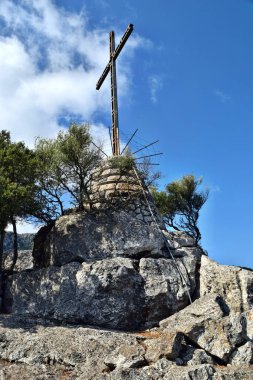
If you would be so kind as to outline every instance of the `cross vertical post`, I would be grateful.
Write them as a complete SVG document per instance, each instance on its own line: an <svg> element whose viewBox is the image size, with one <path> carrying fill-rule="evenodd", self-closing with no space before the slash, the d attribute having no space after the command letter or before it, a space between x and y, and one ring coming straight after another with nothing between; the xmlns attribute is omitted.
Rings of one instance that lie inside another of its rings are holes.
<svg viewBox="0 0 253 380"><path fill-rule="evenodd" d="M96 89L99 90L104 81L110 71L111 83L111 101L112 123L112 150L113 156L120 156L119 132L118 111L117 89L116 66L116 60L120 53L126 42L133 30L133 24L129 24L119 44L115 50L115 36L114 31L111 31L109 36L110 44L110 57L109 61L96 85Z"/></svg>
<svg viewBox="0 0 253 380"><path fill-rule="evenodd" d="M114 31L111 31L109 36L110 42L110 59L111 87L111 101L112 123L112 138L113 156L117 156L120 154L119 139L119 133L118 114L118 110L117 89L116 68L116 63L114 57L113 59L113 54L115 50L115 38Z"/></svg>

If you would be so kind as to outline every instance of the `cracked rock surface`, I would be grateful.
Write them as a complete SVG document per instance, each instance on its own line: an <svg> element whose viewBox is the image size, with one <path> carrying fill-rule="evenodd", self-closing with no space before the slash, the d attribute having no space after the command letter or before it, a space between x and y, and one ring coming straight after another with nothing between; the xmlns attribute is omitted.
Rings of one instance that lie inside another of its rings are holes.
<svg viewBox="0 0 253 380"><path fill-rule="evenodd" d="M135 333L119 332L79 326L57 326L38 319L23 319L12 316L2 315L0 319L0 376L5 379L59 379L70 380L74 379L85 380L138 380L163 379L172 380L176 379L180 380L227 379L252 379L253 373L253 368L245 365L233 365L228 367L219 364L202 349L197 349L183 341L183 335L178 333L170 333L158 329ZM188 364L181 362L191 357L192 363L188 360Z"/></svg>
<svg viewBox="0 0 253 380"><path fill-rule="evenodd" d="M34 269L17 272L9 279L5 297L6 310L15 314L73 323L82 323L109 328L133 330L149 328L158 325L159 321L190 304L189 295L193 295L196 290L198 270L202 252L199 248L189 247L190 239L186 238L186 246L175 249L171 249L171 253L166 250L162 232L156 228L136 219L122 211L111 215L107 213L91 214L74 214L63 216L49 229L44 229L36 236L34 247ZM179 241L184 242L182 235Z"/></svg>
<svg viewBox="0 0 253 380"><path fill-rule="evenodd" d="M171 250L166 249L165 240L160 230L126 214L123 210L110 214L73 214L62 217L53 225L42 229L36 238L32 266L30 255L24 267L20 262L13 275L9 276L4 292L5 309L10 313L0 315L0 379L78 380L253 380L253 272L245 268L222 266L205 256L201 249L195 247L192 239L182 233L165 233Z"/></svg>

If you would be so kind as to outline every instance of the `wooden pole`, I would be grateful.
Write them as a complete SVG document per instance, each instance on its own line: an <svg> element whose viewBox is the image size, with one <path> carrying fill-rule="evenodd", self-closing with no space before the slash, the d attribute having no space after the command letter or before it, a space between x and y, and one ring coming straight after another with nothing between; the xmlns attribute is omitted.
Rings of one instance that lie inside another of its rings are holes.
<svg viewBox="0 0 253 380"><path fill-rule="evenodd" d="M118 112L117 87L116 72L116 63L114 57L113 59L113 54L115 50L115 40L114 31L110 32L110 56L111 86L111 99L112 121L112 130L113 156L119 156L120 152L119 139L119 133Z"/></svg>

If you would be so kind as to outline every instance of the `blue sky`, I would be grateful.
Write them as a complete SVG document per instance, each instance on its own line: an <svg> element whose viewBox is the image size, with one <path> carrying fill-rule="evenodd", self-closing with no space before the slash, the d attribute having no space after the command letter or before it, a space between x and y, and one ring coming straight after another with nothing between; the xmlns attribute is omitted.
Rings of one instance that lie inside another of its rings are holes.
<svg viewBox="0 0 253 380"><path fill-rule="evenodd" d="M253 1L245 0L120 0L71 0L18 0L2 0L0 4L0 62L2 69L0 75L0 124L10 127L13 138L25 140L30 146L36 135L52 136L70 120L90 121L95 135L107 139L107 127L110 123L110 100L109 83L105 83L99 93L95 89L95 85L108 59L108 32L114 28L118 39L123 34L128 24L133 22L135 30L117 62L119 93L119 119L122 139L126 140L135 129L139 128L136 142L143 143L160 139L155 151L164 153L158 160L163 175L160 186L189 173L204 177L204 182L211 190L210 197L201 214L200 225L203 236L203 245L208 251L210 257L222 263L253 267L252 250L251 246L253 206L252 192L253 184L252 172L253 76Z"/></svg>

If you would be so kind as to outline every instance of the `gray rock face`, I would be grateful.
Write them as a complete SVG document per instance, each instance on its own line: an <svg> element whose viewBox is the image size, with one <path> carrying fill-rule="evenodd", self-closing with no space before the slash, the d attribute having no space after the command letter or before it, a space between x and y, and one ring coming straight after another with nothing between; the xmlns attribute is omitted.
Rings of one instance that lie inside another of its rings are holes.
<svg viewBox="0 0 253 380"><path fill-rule="evenodd" d="M0 379L17 380L15 379L24 380L48 380L65 379L72 380L76 379L76 375L74 374L72 370L67 370L62 366L39 365L33 366L22 364L11 363L7 361L2 361L0 364Z"/></svg>
<svg viewBox="0 0 253 380"><path fill-rule="evenodd" d="M253 364L253 345L252 341L248 341L248 342L244 344L244 345L237 348L235 350L232 354L230 358L230 363L233 365L249 365Z"/></svg>
<svg viewBox="0 0 253 380"><path fill-rule="evenodd" d="M139 259L142 257L164 257L163 253L164 241L159 230L142 222L123 211L106 212L98 211L93 213L86 213L72 214L60 217L55 223L50 232L46 234L43 247L40 238L40 233L35 237L34 246L34 262L36 267L40 267L52 265L60 266L75 261L81 262L98 260L116 257L128 257L134 259ZM37 247L39 240L39 249Z"/></svg>
<svg viewBox="0 0 253 380"><path fill-rule="evenodd" d="M109 357L113 357L117 364L114 365L123 369L127 366L129 368L144 365L145 361L144 357L145 351L143 347L140 343L144 339L140 337L138 338L132 334L111 332L79 327L66 327L46 326L38 325L38 321L28 320L20 322L14 319L2 317L0 321L1 325L0 330L0 358L9 361L17 363L23 363L35 367L43 365L52 365L56 368L61 365L73 375L75 374L75 379L79 377L88 380L96 378L100 378L104 371L110 371L110 358L108 364L105 364Z"/></svg>
<svg viewBox="0 0 253 380"><path fill-rule="evenodd" d="M187 290L187 285L190 293L192 295L196 287L196 270L198 259L198 255L194 256L192 254L191 249L180 251L181 258L176 258L176 261L160 258L162 259L140 259L139 272L144 281L144 289L146 298L147 312L147 320L156 323L166 316L173 314L187 305L189 301ZM180 278L179 270L183 274L185 281Z"/></svg>
<svg viewBox="0 0 253 380"><path fill-rule="evenodd" d="M92 264L71 263L63 266L46 268L31 272L25 272L13 276L11 290L13 301L12 311L16 314L23 314L57 320L83 323L120 329L134 329L144 324L145 312L145 296L142 287L142 278L134 267L134 263L130 259L120 258L99 261Z"/></svg>
<svg viewBox="0 0 253 380"><path fill-rule="evenodd" d="M12 316L0 316L0 378L6 379L115 380L238 380L253 379L253 272L245 269L220 265L204 256L199 248L195 247L192 239L181 233L166 233L170 249L166 249L164 237L158 228L146 224L123 211L110 211L85 214L73 214L62 217L53 225L43 228L37 236L33 253L35 268L31 264L31 256L18 265L14 274L9 276L5 292L5 307L12 312ZM194 302L190 304L189 293Z"/></svg>
<svg viewBox="0 0 253 380"><path fill-rule="evenodd" d="M240 313L248 310L253 307L253 271L244 269L238 267L226 266L220 265L214 261L203 255L201 259L200 276L200 295L202 296L209 293L219 293L225 300L230 309Z"/></svg>
<svg viewBox="0 0 253 380"><path fill-rule="evenodd" d="M226 306L221 297L214 294L210 294L199 299L189 306L160 323L160 327L166 327L167 330L172 331L179 331L185 334L189 340L199 347L203 349L208 353L213 356L220 358L222 361L227 363L235 347L247 342L248 338L246 328L245 317L239 314L232 313L226 316Z"/></svg>
<svg viewBox="0 0 253 380"><path fill-rule="evenodd" d="M210 294L198 299L193 303L183 310L168 318L160 322L159 324L161 328L166 328L172 330L176 330L185 332L190 329L196 325L198 326L202 325L206 321L218 320L225 316L226 305L223 300L219 295L215 294Z"/></svg>
<svg viewBox="0 0 253 380"><path fill-rule="evenodd" d="M177 359L176 362L179 365L184 365L193 366L201 364L215 364L215 362L213 358L207 354L205 350L197 348L193 346L189 345L182 345L181 350Z"/></svg>
<svg viewBox="0 0 253 380"><path fill-rule="evenodd" d="M165 246L164 234L157 228L141 222L123 211L101 212L72 214L61 217L54 225L43 227L36 237L33 252L35 269L14 274L9 280L5 297L8 310L14 314L36 316L52 320L81 323L117 329L137 330L157 326L160 320L171 315L189 304L189 296L196 291L198 265L202 254L200 249L192 247L173 249L173 258Z"/></svg>
<svg viewBox="0 0 253 380"><path fill-rule="evenodd" d="M22 251L18 251L18 258L16 264L14 268L14 271L18 271L18 272L33 268L33 263L32 250L20 250ZM11 251L5 251L3 257L3 266L5 270L10 270L12 264L13 258L13 251L9 250Z"/></svg>
<svg viewBox="0 0 253 380"><path fill-rule="evenodd" d="M150 379L160 380L220 380L219 375L216 371L215 368L209 365L203 365L188 367L183 367L171 366L166 359L162 359L162 360L154 365L144 367L140 369L133 369L129 371L123 371L119 369L114 371L109 375L104 375L101 379L106 380L104 379L116 380L120 379L129 380L152 380Z"/></svg>
<svg viewBox="0 0 253 380"><path fill-rule="evenodd" d="M247 330L247 335L249 339L253 341L253 309L251 309L249 310L243 314L246 320Z"/></svg>
<svg viewBox="0 0 253 380"><path fill-rule="evenodd" d="M187 291L173 260L167 259L148 259L134 260L121 257L86 263L70 263L59 267L53 266L31 271L26 271L13 275L10 279L7 293L9 301L12 306L11 311L16 314L22 314L75 323L82 323L119 329L139 329L156 325L161 318L172 314L189 303ZM190 293L194 291L196 283L192 280L190 287ZM194 261L191 262L189 277L193 271ZM182 266L182 270L187 275L186 269Z"/></svg>
<svg viewBox="0 0 253 380"><path fill-rule="evenodd" d="M86 328L79 326L56 326L52 324L44 324L39 320L14 318L9 316L0 316L0 375L5 379L34 379L53 380L57 379L96 380L149 380L153 379L162 380L206 380L225 380L252 379L253 368L240 366L218 367L214 364L198 364L183 366L178 366L174 360L180 345L179 334L174 335L169 332L160 332L126 333ZM198 355L203 360L204 353Z"/></svg>
<svg viewBox="0 0 253 380"><path fill-rule="evenodd" d="M34 234L31 234L28 233L24 234L19 234L17 235L18 243L18 250L22 251L27 250L32 250L33 246L33 244ZM4 240L4 251L9 251L13 249L13 232L6 232Z"/></svg>

